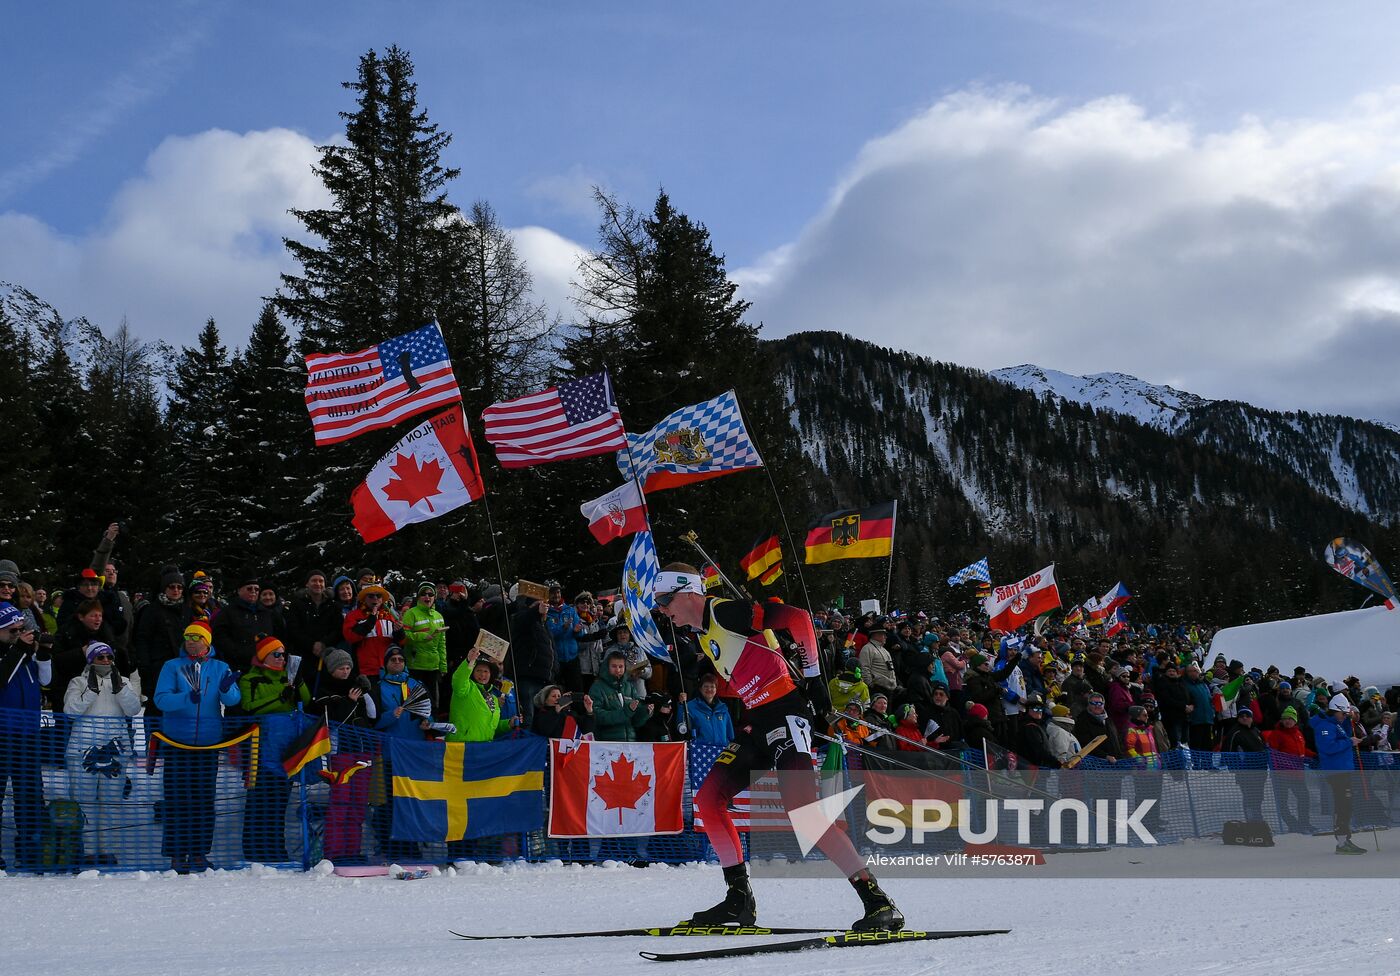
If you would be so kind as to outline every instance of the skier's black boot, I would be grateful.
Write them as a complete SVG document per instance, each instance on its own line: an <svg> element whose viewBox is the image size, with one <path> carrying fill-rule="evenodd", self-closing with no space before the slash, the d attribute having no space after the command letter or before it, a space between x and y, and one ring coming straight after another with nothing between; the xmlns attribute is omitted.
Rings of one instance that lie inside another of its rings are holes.
<svg viewBox="0 0 1400 976"><path fill-rule="evenodd" d="M712 908L695 913L689 922L695 925L720 925L753 926L756 921L756 903L750 887L745 863L741 863L722 869L728 887L725 898Z"/></svg>
<svg viewBox="0 0 1400 976"><path fill-rule="evenodd" d="M851 925L850 930L860 932L884 930L889 931L900 931L904 926L905 920L903 915L879 886L876 880L866 872L850 879L851 883L860 897L866 913Z"/></svg>

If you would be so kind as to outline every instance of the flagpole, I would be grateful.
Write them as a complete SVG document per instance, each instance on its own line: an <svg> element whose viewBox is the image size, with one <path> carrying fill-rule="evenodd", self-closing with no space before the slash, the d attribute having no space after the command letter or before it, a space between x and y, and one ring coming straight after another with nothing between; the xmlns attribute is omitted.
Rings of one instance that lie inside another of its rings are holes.
<svg viewBox="0 0 1400 976"><path fill-rule="evenodd" d="M648 533L652 535L654 548L656 537L650 519L649 505L632 449L631 440L626 431L626 425L621 414L620 404L613 390L610 375L604 366L604 373L608 396L617 410L619 421L623 427L624 443L633 482L636 486L642 506ZM675 643L673 626L672 631L673 642L670 647L671 664L675 670L682 694L689 700L689 694L686 689L684 671L681 665ZM687 708L681 708L677 714L677 732L682 735L689 735ZM657 558L659 568L660 560L658 551ZM626 561L624 557L624 569Z"/></svg>
<svg viewBox="0 0 1400 976"><path fill-rule="evenodd" d="M790 547L794 554L794 563L808 613L813 614L813 606L802 569L802 558L796 558L804 552L796 545L771 469L764 459L758 446L755 434L744 413L743 407L736 391L731 390L741 417L765 472L775 499Z"/></svg>
<svg viewBox="0 0 1400 976"><path fill-rule="evenodd" d="M476 473L482 487L481 497L488 524L488 530L502 596L502 603L507 634L507 640L511 647L509 654L512 684L517 696L517 713L523 720L524 708L520 698L521 694L516 663L516 650L514 644L511 620L512 613L499 552L493 518L489 502L489 491L485 483L483 471L478 461ZM468 438L471 436L469 419L463 409L463 422L467 429Z"/></svg>
<svg viewBox="0 0 1400 976"><path fill-rule="evenodd" d="M892 503L893 507L891 525L891 550L887 575L887 586L883 612L887 615L890 611L889 603L891 591L893 566L897 525L897 498Z"/></svg>
<svg viewBox="0 0 1400 976"><path fill-rule="evenodd" d="M757 444L756 436L744 413L742 403L736 391L732 390L736 406L766 475L782 520L785 534L794 556L794 563L802 594L809 616L814 617L813 605L802 568L805 550L797 547L774 477ZM824 659L818 639L818 646L813 649L816 655L821 681L824 685L828 683L825 672ZM833 657L841 652L833 647Z"/></svg>

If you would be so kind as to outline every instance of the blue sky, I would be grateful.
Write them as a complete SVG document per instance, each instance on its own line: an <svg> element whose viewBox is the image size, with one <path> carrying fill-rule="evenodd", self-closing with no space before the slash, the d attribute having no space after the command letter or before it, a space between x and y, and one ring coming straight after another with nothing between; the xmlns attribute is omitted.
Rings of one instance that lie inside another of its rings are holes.
<svg viewBox="0 0 1400 976"><path fill-rule="evenodd" d="M594 236L587 189L596 182L643 207L663 183L679 207L706 223L770 334L833 327L923 353L987 368L1028 360L1077 373L1119 369L1210 395L1400 419L1400 394L1377 406L1341 389L1350 362L1383 387L1400 362L1400 271L1388 270L1400 238L1376 218L1396 201L1400 114L1393 44L1400 9L1384 4L1055 3L161 3L10 5L0 77L8 92L0 154L0 277L31 286L67 313L111 324L126 313L140 333L181 340L213 313L237 340L285 263L276 240L291 229L276 215L315 198L304 178L309 146L336 133L357 55L395 42L413 52L423 105L455 137L447 159L463 172L451 195L462 205L486 198L520 237L545 299L563 305L572 263ZM1216 343L1208 355L1191 346L1194 326Z"/></svg>

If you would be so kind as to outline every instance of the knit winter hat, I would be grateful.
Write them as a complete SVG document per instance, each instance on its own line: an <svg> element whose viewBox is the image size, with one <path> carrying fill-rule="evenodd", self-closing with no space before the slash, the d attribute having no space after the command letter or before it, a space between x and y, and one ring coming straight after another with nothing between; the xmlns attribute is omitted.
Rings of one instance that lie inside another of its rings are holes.
<svg viewBox="0 0 1400 976"><path fill-rule="evenodd" d="M212 644L212 630L210 624L204 620L193 620L185 628L183 632L182 637L186 639L193 636L198 638L207 644Z"/></svg>
<svg viewBox="0 0 1400 976"><path fill-rule="evenodd" d="M975 653L969 657L969 663L975 668L980 666L988 662L988 658L984 655L979 653Z"/></svg>
<svg viewBox="0 0 1400 976"><path fill-rule="evenodd" d="M314 576L320 576L324 580L328 578L324 570L314 568L307 573L306 580L307 584Z"/></svg>
<svg viewBox="0 0 1400 976"><path fill-rule="evenodd" d="M0 582L7 582L16 587L19 582L19 570L16 562L6 559L0 561Z"/></svg>
<svg viewBox="0 0 1400 976"><path fill-rule="evenodd" d="M184 580L183 575L177 566L173 565L167 565L161 569L160 573L159 582L160 588L163 589L171 585L178 584L183 584Z"/></svg>
<svg viewBox="0 0 1400 976"><path fill-rule="evenodd" d="M286 650L284 645L276 636L262 635L255 642L254 658L257 665L274 670L284 670L286 658L282 658L280 664L269 656L277 650Z"/></svg>
<svg viewBox="0 0 1400 976"><path fill-rule="evenodd" d="M553 690L558 690L563 691L562 686L551 684L546 686L533 696L533 704L537 707L542 707L544 706L549 694Z"/></svg>
<svg viewBox="0 0 1400 976"><path fill-rule="evenodd" d="M327 673L332 673L341 666L348 665L353 665L353 659L347 651L339 648L335 648L326 652L322 657L323 667Z"/></svg>
<svg viewBox="0 0 1400 976"><path fill-rule="evenodd" d="M1290 719L1297 722L1298 717L1297 712L1293 706L1288 706L1280 713L1280 720L1286 719Z"/></svg>
<svg viewBox="0 0 1400 976"><path fill-rule="evenodd" d="M18 608L10 603L0 604L0 630L24 624L24 615Z"/></svg>
<svg viewBox="0 0 1400 976"><path fill-rule="evenodd" d="M101 641L92 641L87 645L86 654L86 660L90 665L98 655L104 654L110 656L115 660L115 652L111 646Z"/></svg>
<svg viewBox="0 0 1400 976"><path fill-rule="evenodd" d="M417 585L415 592L416 595L420 595L426 592L436 595L437 589L436 584L426 579L420 581Z"/></svg>
<svg viewBox="0 0 1400 976"><path fill-rule="evenodd" d="M967 709L969 717L983 720L987 719L989 714L987 709L983 704L973 702Z"/></svg>
<svg viewBox="0 0 1400 976"><path fill-rule="evenodd" d="M383 658L384 663L386 666L391 657L398 657L406 661L406 656L402 647L396 644L391 644L385 651Z"/></svg>

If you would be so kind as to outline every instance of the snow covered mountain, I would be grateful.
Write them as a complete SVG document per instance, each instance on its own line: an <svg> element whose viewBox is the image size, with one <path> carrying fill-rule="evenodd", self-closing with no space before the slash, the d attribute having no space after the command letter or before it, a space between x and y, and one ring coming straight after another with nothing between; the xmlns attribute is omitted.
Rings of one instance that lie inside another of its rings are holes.
<svg viewBox="0 0 1400 976"><path fill-rule="evenodd" d="M1083 377L1028 364L990 371L990 377L1042 396L1047 395L1132 417L1147 425L1175 433L1186 423L1192 410L1205 406L1213 401L1163 385L1154 385L1127 374L1115 372L1098 373Z"/></svg>
<svg viewBox="0 0 1400 976"><path fill-rule="evenodd" d="M1186 437L1236 457L1300 477L1315 490L1351 510L1389 525L1400 522L1400 432L1391 426L1347 417L1299 412L1280 413L1233 401L1213 401L1163 385L1155 385L1123 373L1106 372L1081 377L1028 364L991 371L989 377L1043 397L1048 396L1128 417L1165 432Z"/></svg>

